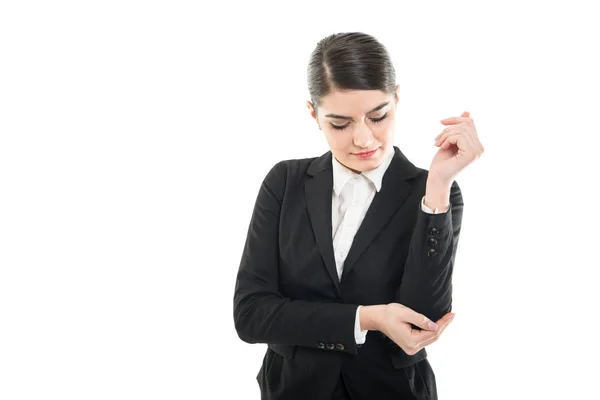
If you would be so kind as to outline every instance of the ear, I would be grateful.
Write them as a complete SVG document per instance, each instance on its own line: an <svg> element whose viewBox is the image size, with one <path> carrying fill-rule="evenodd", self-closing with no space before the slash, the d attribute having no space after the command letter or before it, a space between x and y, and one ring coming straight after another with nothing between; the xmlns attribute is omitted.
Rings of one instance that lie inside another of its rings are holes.
<svg viewBox="0 0 600 400"><path fill-rule="evenodd" d="M395 88L395 100L396 106L399 102L399 92L400 86L398 83Z"/></svg>
<svg viewBox="0 0 600 400"><path fill-rule="evenodd" d="M309 110L311 116L317 123L319 129L321 129L319 124L318 121L317 114L315 109L314 106L311 101L308 100L306 103L307 107Z"/></svg>

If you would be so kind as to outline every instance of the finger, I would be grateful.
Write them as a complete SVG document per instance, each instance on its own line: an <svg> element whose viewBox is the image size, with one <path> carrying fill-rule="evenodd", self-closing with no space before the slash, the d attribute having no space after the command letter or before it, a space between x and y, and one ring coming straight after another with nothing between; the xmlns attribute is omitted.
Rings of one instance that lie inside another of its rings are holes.
<svg viewBox="0 0 600 400"><path fill-rule="evenodd" d="M436 322L438 328L436 332L424 332L420 334L415 333L414 335L417 339L417 343L429 340L436 335L438 335L441 330L453 319L455 314L451 312L448 312Z"/></svg>
<svg viewBox="0 0 600 400"><path fill-rule="evenodd" d="M430 331L434 331L439 328L436 324L424 315L416 312L408 307L403 307L403 321L411 323L423 329Z"/></svg>
<svg viewBox="0 0 600 400"><path fill-rule="evenodd" d="M441 123L445 125L449 125L456 124L462 122L464 122L470 119L470 115L469 117L465 117L464 114L466 113L463 113L463 116L459 117L452 117L440 120Z"/></svg>
<svg viewBox="0 0 600 400"><path fill-rule="evenodd" d="M458 146L458 140L459 142L461 135L462 137L461 132L457 132L459 133L454 133L446 137L438 146L442 149L446 149L450 148L451 145L455 144L460 148L461 148L459 144Z"/></svg>
<svg viewBox="0 0 600 400"><path fill-rule="evenodd" d="M453 319L454 317L455 313L451 312L447 312L446 314L439 319L436 323L440 324L448 319Z"/></svg>
<svg viewBox="0 0 600 400"><path fill-rule="evenodd" d="M450 146L454 144L460 149L466 151L471 151L471 149L474 149L474 145L470 136L461 131L457 133L451 134L446 138L444 142L440 143L440 148L445 149L449 148Z"/></svg>
<svg viewBox="0 0 600 400"><path fill-rule="evenodd" d="M444 129L434 140L439 138L445 133L443 132L448 132L449 129L454 128L459 128L464 131L468 135L477 137L476 129L472 120L470 119L462 119L461 121L451 124L445 124L449 126Z"/></svg>
<svg viewBox="0 0 600 400"><path fill-rule="evenodd" d="M438 329L437 331L421 331L414 329L411 332L411 337L409 341L405 346L405 352L412 352L410 354L414 354L422 348L428 344L435 342L440 335L453 318L454 314L452 313L448 313L437 321Z"/></svg>
<svg viewBox="0 0 600 400"><path fill-rule="evenodd" d="M437 322L438 326L438 329L435 333L431 332L425 332L431 335L419 335L415 338L415 342L417 347L423 347L427 345L436 341L441 335L453 319L455 315L452 313L448 313ZM433 335L430 334L433 333Z"/></svg>
<svg viewBox="0 0 600 400"><path fill-rule="evenodd" d="M456 126L454 125L450 126L449 126L443 129L434 139L435 140L439 139L441 137L448 132L452 131L452 130L456 129Z"/></svg>
<svg viewBox="0 0 600 400"><path fill-rule="evenodd" d="M437 146L441 144L446 138L446 137L454 132L458 132L461 128L454 125L451 126L446 128L434 139L435 141L434 145Z"/></svg>
<svg viewBox="0 0 600 400"><path fill-rule="evenodd" d="M441 332L440 334L429 340L423 342L418 345L417 349L418 349L417 351L421 350L421 349L426 347L433 343L434 343L438 340L441 335Z"/></svg>
<svg viewBox="0 0 600 400"><path fill-rule="evenodd" d="M413 329L411 332L411 338L409 342L411 344L411 348L417 348L420 344L431 340L437 336L440 329L440 325L438 323L438 331L430 331Z"/></svg>
<svg viewBox="0 0 600 400"><path fill-rule="evenodd" d="M464 121L464 118L460 117L452 117L448 118L440 120L441 123L445 125L450 125L457 124Z"/></svg>
<svg viewBox="0 0 600 400"><path fill-rule="evenodd" d="M438 331L440 331L432 338L418 344L419 349L427 346L437 341L441 336L446 329L450 324L450 322L454 319L450 319L450 320L443 324L444 325L440 327Z"/></svg>
<svg viewBox="0 0 600 400"><path fill-rule="evenodd" d="M439 337L454 319L455 314L453 313L447 313L443 318L442 316L441 321L438 321L439 327L437 336Z"/></svg>
<svg viewBox="0 0 600 400"><path fill-rule="evenodd" d="M468 111L464 111L462 115L460 116L464 118L468 118L470 117L470 113Z"/></svg>

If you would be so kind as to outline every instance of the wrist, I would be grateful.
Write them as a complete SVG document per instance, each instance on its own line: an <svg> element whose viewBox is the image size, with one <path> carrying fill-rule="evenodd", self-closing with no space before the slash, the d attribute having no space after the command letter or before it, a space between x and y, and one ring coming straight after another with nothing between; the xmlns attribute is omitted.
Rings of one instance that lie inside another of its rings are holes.
<svg viewBox="0 0 600 400"><path fill-rule="evenodd" d="M361 330L379 330L380 327L383 320L383 317L386 305L382 304L380 305L362 306L359 311L360 327Z"/></svg>
<svg viewBox="0 0 600 400"><path fill-rule="evenodd" d="M452 182L447 182L433 176L430 176L427 181L426 186L426 190L424 202L427 207L431 209L437 209L444 210L448 208L450 201L449 201Z"/></svg>
<svg viewBox="0 0 600 400"><path fill-rule="evenodd" d="M427 175L427 184L441 187L445 187L449 188L451 185L454 179L438 172L436 170L430 169Z"/></svg>

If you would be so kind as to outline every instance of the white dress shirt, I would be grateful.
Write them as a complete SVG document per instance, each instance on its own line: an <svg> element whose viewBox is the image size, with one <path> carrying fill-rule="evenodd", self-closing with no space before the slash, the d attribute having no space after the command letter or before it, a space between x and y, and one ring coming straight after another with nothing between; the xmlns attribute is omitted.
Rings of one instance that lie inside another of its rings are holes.
<svg viewBox="0 0 600 400"><path fill-rule="evenodd" d="M351 246L355 235L362 222L375 195L381 188L383 177L393 158L394 154L393 148L391 147L384 160L377 168L357 174L341 164L336 158L332 155L333 179L332 208L332 230L333 246L338 276L341 280L344 262ZM360 307L356 310L355 325L355 338L357 345L365 342L368 330L360 330ZM432 214L440 213L437 208L433 210L424 205L424 196L421 201L422 210ZM447 212L449 208L441 212Z"/></svg>

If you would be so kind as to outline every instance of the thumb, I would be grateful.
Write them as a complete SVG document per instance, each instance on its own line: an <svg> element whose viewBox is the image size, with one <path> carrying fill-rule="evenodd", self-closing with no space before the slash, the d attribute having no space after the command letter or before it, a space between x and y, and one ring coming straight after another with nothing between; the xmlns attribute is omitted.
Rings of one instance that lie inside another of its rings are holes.
<svg viewBox="0 0 600 400"><path fill-rule="evenodd" d="M466 118L470 117L470 113L468 111L464 111L462 115L460 116L462 117L466 117Z"/></svg>
<svg viewBox="0 0 600 400"><path fill-rule="evenodd" d="M437 330L437 324L436 324L424 315L416 312L410 308L406 307L404 310L404 318L405 322L411 323L423 329L433 331Z"/></svg>

